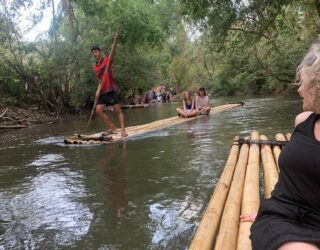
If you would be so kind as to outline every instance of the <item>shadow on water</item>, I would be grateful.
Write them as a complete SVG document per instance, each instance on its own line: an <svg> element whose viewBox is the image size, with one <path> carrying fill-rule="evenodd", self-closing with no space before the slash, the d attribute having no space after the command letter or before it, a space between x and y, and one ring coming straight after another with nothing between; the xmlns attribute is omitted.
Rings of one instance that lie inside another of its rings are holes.
<svg viewBox="0 0 320 250"><path fill-rule="evenodd" d="M0 148L1 158L0 165L0 249L54 249L58 248L67 249L71 247L78 249L183 249L187 247L221 173L228 155L231 142L235 135L247 135L253 130L257 130L272 138L276 132L290 132L293 128L294 116L300 112L300 104L296 97L269 97L249 98L240 100L246 102L245 106L146 134L124 142L104 145L67 146L63 144L63 137L83 131L86 121L74 121L62 124L39 126L23 130L0 133ZM177 105L169 104L125 111L127 124L136 125L173 116ZM91 128L92 132L105 130L103 123L98 119L94 119ZM227 99L214 99L212 105L224 104ZM240 101L236 98L228 98L229 102Z"/></svg>

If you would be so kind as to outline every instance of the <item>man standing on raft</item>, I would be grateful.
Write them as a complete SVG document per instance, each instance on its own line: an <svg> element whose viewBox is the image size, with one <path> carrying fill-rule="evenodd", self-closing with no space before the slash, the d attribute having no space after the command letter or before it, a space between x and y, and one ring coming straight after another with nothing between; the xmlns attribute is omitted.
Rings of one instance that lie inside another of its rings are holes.
<svg viewBox="0 0 320 250"><path fill-rule="evenodd" d="M124 137L128 136L125 130L124 120L124 116L119 104L118 96L116 92L117 88L114 79L112 71L112 65L114 58L116 49L116 45L120 35L116 32L114 39L114 43L113 43L109 57L103 57L99 46L93 46L91 50L92 57L96 60L94 67L94 72L96 76L100 81L101 86L97 90L95 98L98 100L95 112L101 117L104 122L109 128L108 130L102 133L103 136L107 136L116 133L116 127L111 121L108 116L104 112L104 108L107 106L112 106L115 112L117 113L121 128L121 136ZM107 70L106 68L110 59L109 67Z"/></svg>

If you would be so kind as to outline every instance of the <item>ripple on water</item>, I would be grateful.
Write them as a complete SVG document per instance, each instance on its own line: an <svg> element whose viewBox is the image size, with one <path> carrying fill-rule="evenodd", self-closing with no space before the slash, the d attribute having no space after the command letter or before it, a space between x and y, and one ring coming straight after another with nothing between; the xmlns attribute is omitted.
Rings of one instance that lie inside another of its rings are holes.
<svg viewBox="0 0 320 250"><path fill-rule="evenodd" d="M170 131L166 130L160 130L158 131L152 131L145 134L135 136L134 135L135 139L140 139L140 140L142 139L159 137L167 137L172 135L172 133Z"/></svg>
<svg viewBox="0 0 320 250"><path fill-rule="evenodd" d="M77 173L68 171L67 176L55 173L46 173L33 178L27 187L25 186L24 192L16 195L11 192L0 193L0 197L1 201L0 206L0 247L9 248L28 248L28 247L40 249L43 247L56 247L60 245L72 245L84 235L88 232L93 216L88 207L81 203L80 199L87 196L83 186L81 176Z"/></svg>
<svg viewBox="0 0 320 250"><path fill-rule="evenodd" d="M149 216L152 222L149 224L149 228L152 233L152 244L159 246L166 247L169 242L174 239L179 235L188 230L194 226L192 218L197 215L197 214L201 208L199 204L191 202L191 198L186 197L186 199L181 201L164 201L160 203L154 203L149 206Z"/></svg>
<svg viewBox="0 0 320 250"><path fill-rule="evenodd" d="M45 145L51 144L55 144L60 143L64 141L64 137L63 136L60 136L56 137L48 137L39 139L35 141L36 144Z"/></svg>
<svg viewBox="0 0 320 250"><path fill-rule="evenodd" d="M63 162L64 158L61 154L46 154L41 156L36 160L26 166L44 166L49 165L53 163Z"/></svg>

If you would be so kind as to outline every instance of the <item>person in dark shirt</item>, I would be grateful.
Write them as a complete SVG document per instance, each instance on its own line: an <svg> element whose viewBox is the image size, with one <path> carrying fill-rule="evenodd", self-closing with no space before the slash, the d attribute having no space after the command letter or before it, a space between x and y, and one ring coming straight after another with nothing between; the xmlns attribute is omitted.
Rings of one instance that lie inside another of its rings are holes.
<svg viewBox="0 0 320 250"><path fill-rule="evenodd" d="M117 93L117 89L113 75L112 68L112 62L113 64L116 48L116 42L120 36L116 32L114 45L111 49L110 58L106 57L108 56L103 57L99 46L93 46L91 50L92 57L94 58L96 62L94 66L94 72L96 76L101 82L101 87L99 92L97 89L96 96L98 100L96 108L96 114L100 116L109 129L102 134L106 136L112 134L116 132L116 128L114 124L104 112L104 108L107 106L112 106L114 111L117 113L121 128L121 136L125 138L128 134L126 133L124 121L124 116L119 104L119 101ZM110 60L109 69L105 70L109 60Z"/></svg>
<svg viewBox="0 0 320 250"><path fill-rule="evenodd" d="M194 99L193 99L188 91L185 91L183 95L183 108L177 108L176 110L178 113L178 115L184 118L187 118L197 116L197 113L195 109L195 104Z"/></svg>
<svg viewBox="0 0 320 250"><path fill-rule="evenodd" d="M298 115L295 120L295 128L289 143L283 148L279 158L279 164L280 172L279 179L269 199L264 200L259 209L257 216L254 214L242 214L240 217L242 221L254 221L251 227L251 233L250 237L253 249L278 249L282 250L309 249L320 249L320 40L312 45L310 49L297 69L297 80L299 87L298 92L302 98L304 112Z"/></svg>

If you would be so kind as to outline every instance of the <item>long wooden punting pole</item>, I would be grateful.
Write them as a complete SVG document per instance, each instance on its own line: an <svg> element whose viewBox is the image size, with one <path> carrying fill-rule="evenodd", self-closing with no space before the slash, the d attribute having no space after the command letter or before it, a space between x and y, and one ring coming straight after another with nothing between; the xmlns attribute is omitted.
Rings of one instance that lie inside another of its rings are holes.
<svg viewBox="0 0 320 250"><path fill-rule="evenodd" d="M236 249L237 240L239 225L239 220L243 189L244 182L247 163L248 161L248 156L249 148L248 144L242 144L240 151L239 157L234 174L233 180L230 189L227 200L225 206L215 246L215 250L232 250Z"/></svg>
<svg viewBox="0 0 320 250"><path fill-rule="evenodd" d="M217 232L221 216L227 196L229 190L235 167L237 162L239 150L239 145L235 143L231 148L228 159L225 166L222 174L217 185L216 184L215 190L211 198L207 208L204 214L189 248L191 250L210 250L215 239ZM235 138L236 141L239 138Z"/></svg>
<svg viewBox="0 0 320 250"><path fill-rule="evenodd" d="M274 187L278 180L279 175L275 161L272 152L271 147L268 145L261 145L261 156L263 165L264 179L264 186L265 198L269 198ZM267 136L261 135L259 140L268 140Z"/></svg>
<svg viewBox="0 0 320 250"><path fill-rule="evenodd" d="M252 213L256 214L258 211L260 203L259 182L259 156L260 154L259 149L259 145L255 144L251 144L250 146L248 163L247 167L244 187L243 192L242 206L241 210L241 214L248 214ZM237 250L251 250L251 242L249 238L250 232L250 228L253 222L240 222L237 244ZM259 134L256 132L251 132L251 140L259 140Z"/></svg>
<svg viewBox="0 0 320 250"><path fill-rule="evenodd" d="M273 148L274 159L275 159L276 164L278 172L280 172L278 161L280 153L281 153L281 149L280 146L276 145ZM278 133L275 135L275 139L278 141L287 141L284 135L280 133Z"/></svg>

